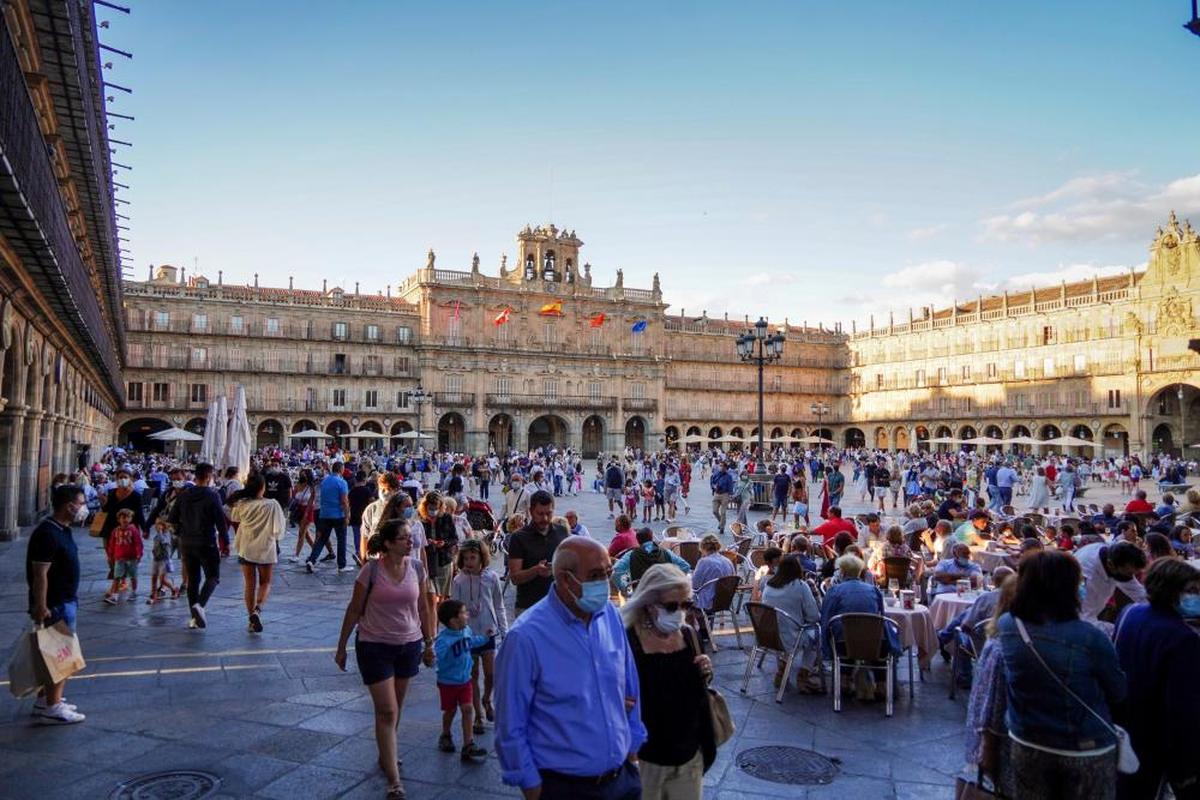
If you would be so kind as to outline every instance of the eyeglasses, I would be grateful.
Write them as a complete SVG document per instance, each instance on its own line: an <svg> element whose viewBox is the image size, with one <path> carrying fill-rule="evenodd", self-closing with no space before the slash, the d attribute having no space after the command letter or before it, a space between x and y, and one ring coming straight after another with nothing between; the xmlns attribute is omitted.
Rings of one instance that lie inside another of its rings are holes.
<svg viewBox="0 0 1200 800"><path fill-rule="evenodd" d="M693 600L686 600L682 601L674 601L659 603L668 613L675 613L682 609L685 611L691 610L694 606Z"/></svg>

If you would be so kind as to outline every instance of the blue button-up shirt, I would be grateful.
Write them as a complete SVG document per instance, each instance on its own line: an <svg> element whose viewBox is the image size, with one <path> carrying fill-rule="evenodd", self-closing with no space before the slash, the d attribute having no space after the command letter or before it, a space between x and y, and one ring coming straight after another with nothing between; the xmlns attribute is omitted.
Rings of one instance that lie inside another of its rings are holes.
<svg viewBox="0 0 1200 800"><path fill-rule="evenodd" d="M618 609L608 603L585 624L563 604L554 588L518 618L499 650L496 675L497 715L495 741L504 783L526 789L542 785L541 769L579 776L595 776L617 768L648 739L641 717L638 675ZM632 708L627 711L626 700L632 701Z"/></svg>

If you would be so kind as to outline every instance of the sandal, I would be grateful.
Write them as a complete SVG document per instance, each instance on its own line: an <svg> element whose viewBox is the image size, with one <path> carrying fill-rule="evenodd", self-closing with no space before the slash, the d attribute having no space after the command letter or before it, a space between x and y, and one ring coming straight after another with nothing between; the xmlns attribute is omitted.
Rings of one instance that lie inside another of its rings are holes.
<svg viewBox="0 0 1200 800"><path fill-rule="evenodd" d="M387 789L386 800L406 800L406 793L402 784L398 784Z"/></svg>

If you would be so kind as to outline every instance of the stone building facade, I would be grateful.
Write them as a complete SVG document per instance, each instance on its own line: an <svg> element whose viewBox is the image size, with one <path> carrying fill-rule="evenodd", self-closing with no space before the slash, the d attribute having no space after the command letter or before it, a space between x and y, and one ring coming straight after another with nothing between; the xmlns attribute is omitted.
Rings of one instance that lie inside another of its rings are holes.
<svg viewBox="0 0 1200 800"><path fill-rule="evenodd" d="M657 274L649 289L626 287L620 269L612 286L596 286L576 233L549 226L521 230L513 267L503 256L496 274L484 274L477 255L465 270L439 267L431 250L425 266L383 295L325 287L320 291L234 286L161 266L146 282L125 284L129 402L117 421L122 442L172 423L201 432L208 401L238 382L244 385L259 445L283 441L292 433L313 427L344 440L359 430L391 437L412 429L430 436L440 448L471 452L511 446L522 450L551 442L592 453L630 445L654 448L690 437L757 436L757 366L738 359L734 340L753 323L668 312ZM764 436L819 434L840 443L914 450L939 437L1079 436L1112 453L1171 450L1200 437L1200 391L1195 387L1199 357L1186 348L1197 329L1192 309L1200 289L1200 246L1195 231L1172 218L1154 239L1148 271L974 300L863 331L775 324L787 337L782 359L765 367Z"/></svg>
<svg viewBox="0 0 1200 800"><path fill-rule="evenodd" d="M65 0L11 0L0 5L0 267L0 539L14 539L20 526L32 524L48 504L50 484L55 473L71 472L112 440L113 418L124 397L119 360L125 334L121 323L118 224L114 205L110 149L92 4Z"/></svg>

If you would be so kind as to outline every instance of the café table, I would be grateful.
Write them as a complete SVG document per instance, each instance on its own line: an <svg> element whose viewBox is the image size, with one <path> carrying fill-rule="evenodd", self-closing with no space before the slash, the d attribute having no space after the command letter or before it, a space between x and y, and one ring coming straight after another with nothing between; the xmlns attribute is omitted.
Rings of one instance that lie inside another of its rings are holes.
<svg viewBox="0 0 1200 800"><path fill-rule="evenodd" d="M903 609L899 603L889 606L885 600L884 615L897 624L901 646L905 648L913 648L917 655L918 666L922 671L930 669L933 654L938 651L938 641L930 610L927 606L918 603L911 609Z"/></svg>
<svg viewBox="0 0 1200 800"><path fill-rule="evenodd" d="M951 592L943 593L935 596L929 607L932 624L935 632L944 629L957 615L971 606L979 596L978 592L973 591L962 594Z"/></svg>
<svg viewBox="0 0 1200 800"><path fill-rule="evenodd" d="M971 559L981 567L985 573L991 573L998 567L1007 565L1007 559L1012 555L1005 550L990 551L983 547L971 547Z"/></svg>

